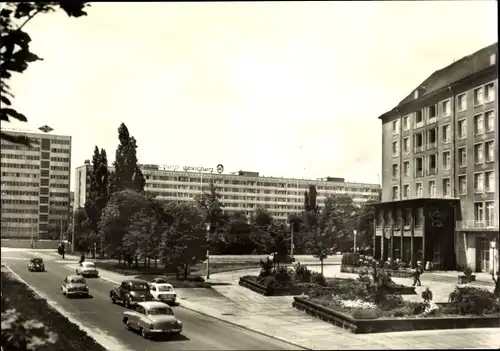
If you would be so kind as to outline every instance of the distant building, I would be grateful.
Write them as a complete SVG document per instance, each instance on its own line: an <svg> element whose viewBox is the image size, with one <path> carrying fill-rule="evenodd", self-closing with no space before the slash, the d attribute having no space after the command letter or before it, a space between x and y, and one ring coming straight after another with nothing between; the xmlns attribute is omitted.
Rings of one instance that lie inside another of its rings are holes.
<svg viewBox="0 0 500 351"><path fill-rule="evenodd" d="M498 84L498 42L459 60L431 75L393 109L379 117L382 121L382 201L377 208L376 235L375 241L376 257L400 259L415 265L416 261L433 262L436 268L451 270L459 266L469 265L473 270L487 272L493 269L494 255L498 255L490 243L498 240L498 216L499 206L497 182L498 178L498 121L497 108Z"/></svg>
<svg viewBox="0 0 500 351"><path fill-rule="evenodd" d="M182 170L178 170L178 166L165 167L157 165L140 165L146 180L145 192L155 195L157 199L167 201L191 201L213 182L217 187L227 212L238 212L250 217L259 207L267 209L278 221L285 221L290 215L303 211L304 193L311 184L316 185L318 193L318 203L321 207L326 196L333 194L347 194L351 196L356 204L360 205L369 200L380 200L380 185L376 184L353 183L345 182L343 178L334 178L330 177L318 180L271 177L261 177L258 172L251 172L241 171L229 174L217 174L213 168L191 167L186 167ZM75 206L83 206L85 199L88 194L88 175L91 170L90 162L76 169L75 198Z"/></svg>
<svg viewBox="0 0 500 351"><path fill-rule="evenodd" d="M62 233L66 231L70 212L70 183L71 161L71 136L10 130L1 130L15 136L23 136L31 139L33 144L31 148L1 140L1 238L27 239L32 238L47 239L51 238L60 239ZM50 127L45 127L50 131Z"/></svg>

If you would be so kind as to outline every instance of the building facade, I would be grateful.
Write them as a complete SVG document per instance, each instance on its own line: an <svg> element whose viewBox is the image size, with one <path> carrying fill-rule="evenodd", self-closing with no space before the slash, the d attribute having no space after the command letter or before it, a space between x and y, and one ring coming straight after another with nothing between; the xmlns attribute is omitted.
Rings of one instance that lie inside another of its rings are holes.
<svg viewBox="0 0 500 351"><path fill-rule="evenodd" d="M4 130L10 134L29 138L32 142L31 148L1 140L1 234L2 238L31 239L59 239L62 233L66 231L68 225L70 213L71 137L46 133L39 133L9 130Z"/></svg>
<svg viewBox="0 0 500 351"><path fill-rule="evenodd" d="M375 240L376 256L385 259L389 257L402 259L415 265L416 261L432 262L436 268L453 269L467 265L476 271L490 271L498 260L498 213L499 207L497 183L498 175L498 117L497 113L498 79L498 44L493 44L434 73L419 86L395 108L379 117L382 121L382 201L377 207L376 233Z"/></svg>
<svg viewBox="0 0 500 351"><path fill-rule="evenodd" d="M304 194L310 185L316 185L318 193L318 203L320 207L328 195L337 194L347 194L351 196L356 204L360 205L369 200L380 201L380 184L347 183L341 178L328 178L315 180L271 177L262 177L256 172L248 172L242 171L229 174L220 174L213 172L213 169L199 168L203 171L170 170L158 165L140 165L146 181L145 191L154 195L158 200L171 201L191 201L213 182L216 186L221 196L221 200L225 206L224 210L231 213L239 212L249 217L253 215L257 208L265 208L279 221L286 221L291 214L295 214L303 210ZM88 195L88 175L91 170L90 163L76 169L75 206L83 207L86 195L82 195L84 191ZM188 169L193 167L184 167Z"/></svg>

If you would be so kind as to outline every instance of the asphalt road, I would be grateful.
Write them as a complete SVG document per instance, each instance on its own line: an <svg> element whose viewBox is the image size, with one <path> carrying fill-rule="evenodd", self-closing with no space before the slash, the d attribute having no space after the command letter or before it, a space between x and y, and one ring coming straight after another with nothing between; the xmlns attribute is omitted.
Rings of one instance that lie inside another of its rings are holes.
<svg viewBox="0 0 500 351"><path fill-rule="evenodd" d="M161 341L145 340L139 335L126 329L121 320L125 308L112 304L109 298L109 292L115 285L101 279L87 279L87 281L92 298L86 299L69 299L62 295L60 287L65 277L75 272L65 265L72 262L59 263L52 259L43 257L47 271L43 273L30 273L27 269L27 263L30 256L30 252L16 251L2 252L2 262L8 266L29 284L60 306L74 318L87 327L120 340L128 349L137 351L168 350L296 350L300 348L251 332L179 307L174 307L175 314L183 323L183 334L177 338Z"/></svg>

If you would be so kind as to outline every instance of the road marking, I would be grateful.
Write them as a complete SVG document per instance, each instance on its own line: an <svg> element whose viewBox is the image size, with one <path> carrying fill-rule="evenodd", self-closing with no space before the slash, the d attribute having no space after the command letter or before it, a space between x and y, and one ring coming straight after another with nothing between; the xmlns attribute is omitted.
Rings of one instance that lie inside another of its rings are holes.
<svg viewBox="0 0 500 351"><path fill-rule="evenodd" d="M76 264L80 262L76 260L73 261L71 260L55 260L52 262L61 263L72 264Z"/></svg>
<svg viewBox="0 0 500 351"><path fill-rule="evenodd" d="M34 287L30 285L22 278L8 266L4 267L11 272L19 281L23 283L28 287L36 294L41 298L45 299L49 305L62 315L66 317L69 321L76 325L90 337L94 339L97 343L101 344L105 349L112 351L123 351L121 350L134 351L129 349L117 339L111 336L106 334L101 330L94 330L87 327L74 318L71 314L66 311L55 301L49 300L48 296L34 288Z"/></svg>

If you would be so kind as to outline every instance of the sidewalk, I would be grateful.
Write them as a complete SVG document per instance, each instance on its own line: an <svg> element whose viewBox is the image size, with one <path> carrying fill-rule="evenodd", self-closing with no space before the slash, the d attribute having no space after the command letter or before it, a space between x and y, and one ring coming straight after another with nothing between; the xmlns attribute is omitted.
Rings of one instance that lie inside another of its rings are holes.
<svg viewBox="0 0 500 351"><path fill-rule="evenodd" d="M232 285L220 286L215 286L211 289L176 289L178 293L180 306L249 330L308 349L357 349L440 348L496 348L500 345L498 328L454 330L447 330L445 334L442 330L368 334L356 335L307 315L292 307L292 297L265 297L240 286L235 283L240 275L258 273L258 269L242 271L213 274L210 281L232 283ZM101 278L119 284L125 277L119 274L100 269Z"/></svg>

